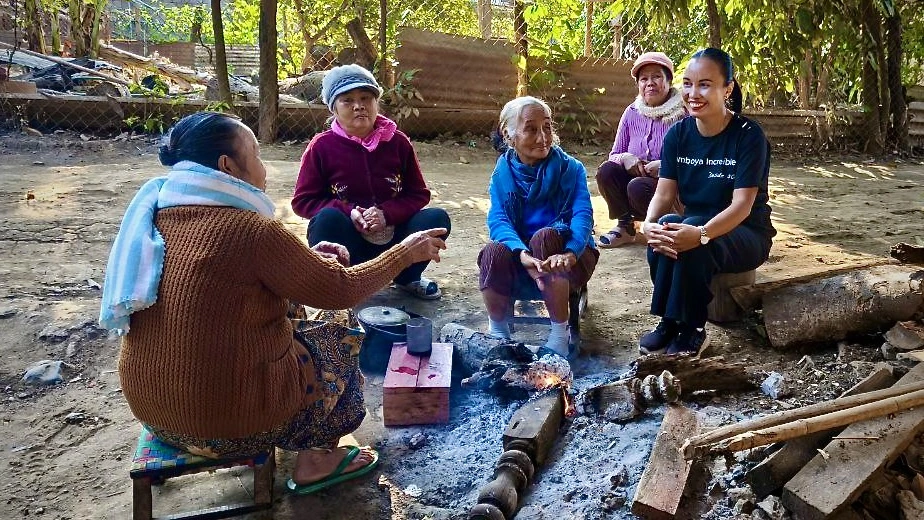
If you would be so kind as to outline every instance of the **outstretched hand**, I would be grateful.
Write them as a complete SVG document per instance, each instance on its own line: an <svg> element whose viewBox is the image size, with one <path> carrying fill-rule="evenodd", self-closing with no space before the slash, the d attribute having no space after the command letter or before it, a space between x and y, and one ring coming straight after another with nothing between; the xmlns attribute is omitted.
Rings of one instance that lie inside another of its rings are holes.
<svg viewBox="0 0 924 520"><path fill-rule="evenodd" d="M401 242L408 250L412 263L416 263L424 261L440 261L440 251L446 249L445 241L440 237L446 235L449 231L445 228L435 228L413 233L405 238Z"/></svg>

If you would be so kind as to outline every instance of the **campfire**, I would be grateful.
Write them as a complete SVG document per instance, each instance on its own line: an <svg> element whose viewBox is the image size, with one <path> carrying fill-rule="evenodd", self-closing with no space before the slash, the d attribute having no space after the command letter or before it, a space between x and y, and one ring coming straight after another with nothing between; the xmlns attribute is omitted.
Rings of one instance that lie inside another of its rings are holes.
<svg viewBox="0 0 924 520"><path fill-rule="evenodd" d="M461 380L462 387L477 388L511 398L533 398L559 388L563 397L566 417L572 417L577 413L572 394L573 375L568 362L562 357L541 348L536 353L523 343L508 342L498 345L490 350L480 370L468 378Z"/></svg>

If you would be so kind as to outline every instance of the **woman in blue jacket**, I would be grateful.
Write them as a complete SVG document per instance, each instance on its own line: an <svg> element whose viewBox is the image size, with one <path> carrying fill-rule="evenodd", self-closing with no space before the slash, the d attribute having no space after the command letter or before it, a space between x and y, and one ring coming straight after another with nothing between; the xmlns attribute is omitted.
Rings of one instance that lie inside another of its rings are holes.
<svg viewBox="0 0 924 520"><path fill-rule="evenodd" d="M586 284L593 272L599 256L592 239L593 214L584 165L561 150L552 123L551 110L545 101L526 95L507 102L500 114L499 131L507 148L497 161L489 187L491 205L487 218L490 241L479 254L480 287L489 316L489 333L495 337L510 338L510 330L508 321L511 299L525 288L538 288L549 312L551 327L546 346L566 358L569 354L569 295L572 289Z"/></svg>

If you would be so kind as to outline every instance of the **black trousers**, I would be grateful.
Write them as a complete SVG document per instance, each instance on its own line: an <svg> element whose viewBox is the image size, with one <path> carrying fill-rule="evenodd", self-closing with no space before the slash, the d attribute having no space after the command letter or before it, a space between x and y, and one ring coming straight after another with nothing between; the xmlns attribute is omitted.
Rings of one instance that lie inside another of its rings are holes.
<svg viewBox="0 0 924 520"><path fill-rule="evenodd" d="M351 266L373 259L414 232L435 228L443 228L450 229L450 220L446 211L441 208L424 208L404 223L395 227L394 237L389 243L382 245L373 244L364 239L356 229L348 216L335 208L325 208L311 218L308 228L308 245L313 246L322 241L338 243L346 247L350 254ZM405 284L420 280L422 273L430 262L425 261L413 264L400 273L394 280L398 284ZM449 233L441 237L446 240Z"/></svg>
<svg viewBox="0 0 924 520"><path fill-rule="evenodd" d="M651 278L654 285L650 313L698 328L705 325L707 318L707 307L713 297L710 287L713 276L719 273L739 273L756 269L768 259L772 239L748 227L739 225L729 233L712 240L707 244L679 254L676 261L649 248L647 253ZM710 218L697 216L685 217L673 213L660 218L659 223L683 223L696 226L704 225Z"/></svg>

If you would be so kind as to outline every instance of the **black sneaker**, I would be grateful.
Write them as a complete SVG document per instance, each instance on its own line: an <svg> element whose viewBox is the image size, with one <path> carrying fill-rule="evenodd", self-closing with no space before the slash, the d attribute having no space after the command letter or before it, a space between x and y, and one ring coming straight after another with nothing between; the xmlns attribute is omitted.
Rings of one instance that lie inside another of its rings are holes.
<svg viewBox="0 0 924 520"><path fill-rule="evenodd" d="M705 327L699 329L695 328L682 327L679 333L674 340L667 346L666 355L691 354L695 355L704 350L709 344L709 338Z"/></svg>
<svg viewBox="0 0 924 520"><path fill-rule="evenodd" d="M679 332L679 328L677 322L666 319L662 319L655 329L641 336L639 343L639 350L642 355L655 354L662 353L675 338Z"/></svg>

